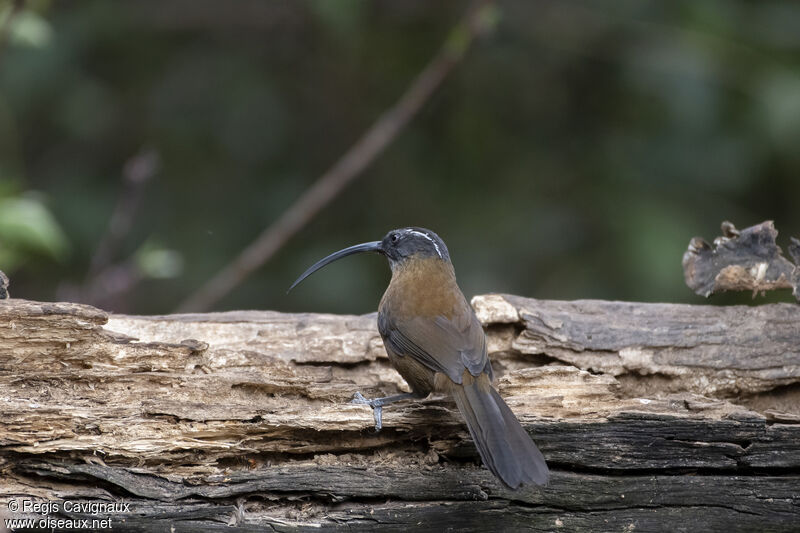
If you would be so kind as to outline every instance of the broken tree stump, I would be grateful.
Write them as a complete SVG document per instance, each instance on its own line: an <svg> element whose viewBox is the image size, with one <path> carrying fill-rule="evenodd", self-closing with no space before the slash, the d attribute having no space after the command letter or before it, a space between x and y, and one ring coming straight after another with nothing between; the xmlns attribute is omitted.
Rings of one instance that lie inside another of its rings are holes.
<svg viewBox="0 0 800 533"><path fill-rule="evenodd" d="M697 294L706 297L719 292L732 291L751 291L754 296L778 289L791 289L796 299L800 302L800 239L790 236L789 253L794 263L786 259L776 241L778 233L771 220L738 231L731 222L725 221L720 225L723 235L716 238L713 247L701 237L692 238L682 260L686 285Z"/></svg>
<svg viewBox="0 0 800 533"><path fill-rule="evenodd" d="M384 411L384 430L375 434L370 408L347 403L357 390L368 396L395 392L405 384L389 365L372 315L356 316L238 312L142 317L110 315L86 305L0 300L0 518L76 521L62 524L65 531L84 520L106 520L115 531L515 531L519 530L654 531L796 531L800 522L800 306L787 304L723 307L593 301L544 301L504 295L477 296L472 302L487 330L498 389L548 459L553 478L548 486L508 491L482 465L453 403L441 397L394 405Z"/></svg>

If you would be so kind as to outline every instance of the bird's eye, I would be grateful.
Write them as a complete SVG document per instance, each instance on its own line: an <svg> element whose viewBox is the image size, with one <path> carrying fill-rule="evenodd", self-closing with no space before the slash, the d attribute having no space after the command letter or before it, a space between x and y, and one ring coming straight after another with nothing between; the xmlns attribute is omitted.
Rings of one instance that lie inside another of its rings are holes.
<svg viewBox="0 0 800 533"><path fill-rule="evenodd" d="M397 233L393 233L392 235L391 233L390 239L392 243L396 243L399 239L399 235Z"/></svg>

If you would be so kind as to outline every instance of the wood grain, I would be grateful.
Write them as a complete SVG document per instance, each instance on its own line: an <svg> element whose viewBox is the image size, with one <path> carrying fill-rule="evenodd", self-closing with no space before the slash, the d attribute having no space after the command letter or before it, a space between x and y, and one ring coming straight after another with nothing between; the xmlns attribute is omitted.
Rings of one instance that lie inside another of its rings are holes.
<svg viewBox="0 0 800 533"><path fill-rule="evenodd" d="M454 404L442 396L400 404L384 410L384 430L375 434L370 408L347 403L356 390L368 396L403 391L403 381L389 365L372 315L356 316L238 312L144 317L116 316L88 306L9 299L0 302L0 518L11 500L125 501L131 511L112 516L114 531L311 531L484 530L792 531L800 521L800 392L800 307L783 303L749 308L590 301L556 302L501 295L476 296L472 303L487 330L499 390L543 452L554 472L550 486L509 492L483 468ZM62 512L59 517L85 515Z"/></svg>

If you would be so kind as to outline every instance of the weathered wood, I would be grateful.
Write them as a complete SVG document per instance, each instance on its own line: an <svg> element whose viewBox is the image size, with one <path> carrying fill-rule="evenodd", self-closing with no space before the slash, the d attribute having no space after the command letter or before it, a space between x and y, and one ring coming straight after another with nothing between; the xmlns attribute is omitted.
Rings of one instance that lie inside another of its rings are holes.
<svg viewBox="0 0 800 533"><path fill-rule="evenodd" d="M800 305L779 304L756 307L738 306L721 307L594 301L557 302L527 299L514 296L491 296L475 302L481 317L491 325L493 308L506 305L515 310L524 329L511 340L510 348L524 354L539 354L576 367L625 379L632 377L643 393L689 391L721 397L754 394L798 383L800 379Z"/></svg>
<svg viewBox="0 0 800 533"><path fill-rule="evenodd" d="M713 250L709 243L700 237L692 238L682 260L686 284L697 294L707 297L715 293L727 291L751 291L753 295L776 289L792 289L794 296L800 302L800 240L792 236L789 252L794 264L784 257L780 248L776 243L777 232L772 221L767 221L740 231L730 222L724 221L721 226L723 235L715 239Z"/></svg>
<svg viewBox="0 0 800 533"><path fill-rule="evenodd" d="M402 379L389 367L372 315L350 316L241 312L145 317L111 316L88 306L7 300L0 302L0 514L11 500L125 501L131 510L110 517L116 531L239 531L512 530L731 530L792 531L800 520L800 307L786 304L755 307L718 307L588 301L555 302L500 295L476 297L472 303L487 329L499 389L539 446L554 471L549 487L509 491L477 463L476 452L452 402L440 396L390 407L384 411L384 430L375 434L370 408L347 403L356 389L373 396L403 389ZM59 517L99 518L62 509Z"/></svg>
<svg viewBox="0 0 800 533"><path fill-rule="evenodd" d="M440 467L422 470L410 468L302 464L231 475L224 486L202 485L188 487L182 483L160 481L156 487L152 478L137 476L127 471L76 464L60 471L48 465L33 471L72 480L74 474L95 473L99 479L137 492L127 499L135 511L118 527L129 530L155 528L167 513L185 520L215 520L218 527L231 522L266 525L274 530L337 530L339 520L364 532L383 524L387 529L418 526L422 518L427 530L477 531L486 529L501 530L526 525L535 530L553 530L559 520L567 530L579 525L593 531L633 527L638 530L659 530L668 525L687 531L696 531L698 523L716 530L735 517L739 526L763 531L784 530L797 515L796 501L799 476L784 477L724 476L607 476L557 472L546 489L509 491L494 481L489 473L479 468L460 469ZM288 509L257 502L244 503L236 498L259 493L307 502ZM292 514L299 512L326 518L321 524L295 523L288 529ZM619 512L608 527L602 524ZM76 518L88 515L75 513Z"/></svg>
<svg viewBox="0 0 800 533"><path fill-rule="evenodd" d="M10 283L8 277L0 270L0 300L4 299L8 299L10 296L8 291L8 287Z"/></svg>

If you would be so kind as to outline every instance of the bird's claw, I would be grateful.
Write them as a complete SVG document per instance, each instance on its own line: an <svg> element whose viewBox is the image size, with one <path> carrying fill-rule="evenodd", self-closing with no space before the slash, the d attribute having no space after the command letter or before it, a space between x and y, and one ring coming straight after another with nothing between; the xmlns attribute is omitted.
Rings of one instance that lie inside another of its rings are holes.
<svg viewBox="0 0 800 533"><path fill-rule="evenodd" d="M356 404L371 405L370 400L368 400L359 392L355 392L350 402L351 403Z"/></svg>
<svg viewBox="0 0 800 533"><path fill-rule="evenodd" d="M378 432L382 429L382 403L375 400L367 400L360 392L356 392L353 397L350 403L372 406L375 423L375 431Z"/></svg>

